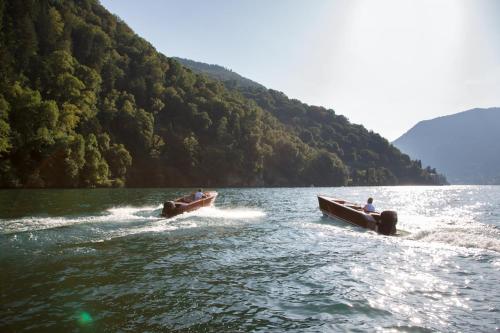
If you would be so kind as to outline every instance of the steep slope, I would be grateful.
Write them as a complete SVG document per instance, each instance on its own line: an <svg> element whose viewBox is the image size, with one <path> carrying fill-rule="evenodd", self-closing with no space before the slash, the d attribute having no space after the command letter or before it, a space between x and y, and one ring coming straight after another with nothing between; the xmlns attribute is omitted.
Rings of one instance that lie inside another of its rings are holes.
<svg viewBox="0 0 500 333"><path fill-rule="evenodd" d="M189 68L198 73L207 75L212 78L224 82L226 86L232 87L234 88L241 87L264 88L264 86L256 82L242 76L235 72L231 70L215 64L208 64L187 59L176 57L172 57L186 67Z"/></svg>
<svg viewBox="0 0 500 333"><path fill-rule="evenodd" d="M328 122L324 132L310 133L317 143L308 142L309 136L300 131L300 125L312 117L299 118L303 111L296 105L298 114L289 119L279 113L291 111L286 107L265 111L265 103L282 103L276 96L256 102L243 96L263 89L239 85L240 91L229 89L219 82L188 70L175 60L158 53L151 45L139 37L123 22L104 9L96 0L56 0L5 0L0 2L0 141L0 187L158 186L283 186L409 183L431 183L435 180L429 172L399 153L384 140L328 110L319 108L317 122ZM392 151L388 162L395 172L359 158L357 141L363 142L367 152L359 151L360 156L372 156L367 161L386 159L384 150L379 150L379 144ZM321 136L329 137L342 136L345 148L355 161L351 166L344 163L341 151L329 140L322 141ZM357 147L354 153L347 147L350 142ZM301 120L293 126L289 122L296 118ZM336 132L335 128L340 126L346 130Z"/></svg>
<svg viewBox="0 0 500 333"><path fill-rule="evenodd" d="M500 184L500 108L490 108L488 109L474 109L451 115L420 122L393 143L397 147L414 158L421 159L423 163L430 164L438 168L441 172L445 173L449 181L456 184Z"/></svg>
<svg viewBox="0 0 500 333"><path fill-rule="evenodd" d="M269 112L285 125L288 131L295 134L311 147L333 153L341 158L343 162L349 169L350 184L357 185L418 184L426 183L430 184L435 183L444 184L447 180L441 175L437 174L435 169L426 168L423 172L420 161L412 161L407 155L402 153L385 139L373 132L366 130L363 126L350 123L344 116L338 115L332 110L321 107L307 105L297 100L291 99L281 92L263 87L258 87L222 79L228 89L237 90L246 97L254 101L264 110ZM206 74L216 79L227 77L234 72L220 66L212 67L218 70L214 76L211 72L199 70L205 66L213 66L190 60L182 59L183 65L198 73Z"/></svg>

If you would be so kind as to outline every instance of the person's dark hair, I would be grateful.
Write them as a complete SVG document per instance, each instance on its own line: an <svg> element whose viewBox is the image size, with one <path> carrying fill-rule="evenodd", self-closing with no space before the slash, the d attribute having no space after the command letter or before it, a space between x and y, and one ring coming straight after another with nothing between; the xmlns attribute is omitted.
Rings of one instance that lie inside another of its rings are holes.
<svg viewBox="0 0 500 333"><path fill-rule="evenodd" d="M373 202L373 198L369 197L367 202L370 204L374 203Z"/></svg>
<svg viewBox="0 0 500 333"><path fill-rule="evenodd" d="M200 188L197 190L200 192L202 192L202 189Z"/></svg>

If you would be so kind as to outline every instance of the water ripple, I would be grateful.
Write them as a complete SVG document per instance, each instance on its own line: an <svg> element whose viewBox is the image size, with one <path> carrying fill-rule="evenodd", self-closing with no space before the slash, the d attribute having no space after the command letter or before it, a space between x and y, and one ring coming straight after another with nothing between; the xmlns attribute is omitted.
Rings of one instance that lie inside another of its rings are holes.
<svg viewBox="0 0 500 333"><path fill-rule="evenodd" d="M30 209L29 216L10 216L0 221L0 261L2 272L0 331L52 332L57 331L140 331L233 332L244 331L267 332L432 332L436 331L491 332L499 328L500 295L497 287L500 281L499 221L494 218L500 211L500 187L377 187L373 188L289 189L221 189L216 206L168 219L158 217L166 190L119 190L115 192L83 192L87 201L78 202L77 213L50 216ZM398 226L410 233L404 237L388 237L322 218L315 197L319 191L359 202L372 195L381 209L397 208L400 219ZM66 212L53 202L54 212ZM56 192L50 192L49 198L57 198ZM133 194L134 205L127 204ZM171 192L172 197L178 196L178 190Z"/></svg>

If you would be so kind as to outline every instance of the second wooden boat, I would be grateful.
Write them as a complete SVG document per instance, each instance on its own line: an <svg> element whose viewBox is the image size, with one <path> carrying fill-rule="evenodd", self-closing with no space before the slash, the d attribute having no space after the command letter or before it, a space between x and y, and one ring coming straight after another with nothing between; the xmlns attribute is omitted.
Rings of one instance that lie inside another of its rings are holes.
<svg viewBox="0 0 500 333"><path fill-rule="evenodd" d="M376 212L366 213L361 206L341 199L337 199L322 195L318 195L319 206L324 215L336 219L355 225L372 230L384 235L392 235L396 234L397 214L395 211L384 211L380 213Z"/></svg>

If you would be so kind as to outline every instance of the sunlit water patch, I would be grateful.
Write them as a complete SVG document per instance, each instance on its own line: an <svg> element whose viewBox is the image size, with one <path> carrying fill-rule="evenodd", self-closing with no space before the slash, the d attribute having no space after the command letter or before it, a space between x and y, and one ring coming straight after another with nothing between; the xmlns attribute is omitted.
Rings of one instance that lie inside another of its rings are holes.
<svg viewBox="0 0 500 333"><path fill-rule="evenodd" d="M498 332L500 307L500 186L451 186L447 187L368 187L346 188L221 189L215 205L166 219L160 216L162 204L166 199L180 197L186 190L145 189L0 191L0 245L1 285L0 331L64 332L69 331L296 331L433 332ZM379 210L393 209L399 212L398 228L406 231L402 237L388 237L322 217L316 201L318 192L362 203L372 195Z"/></svg>

